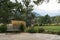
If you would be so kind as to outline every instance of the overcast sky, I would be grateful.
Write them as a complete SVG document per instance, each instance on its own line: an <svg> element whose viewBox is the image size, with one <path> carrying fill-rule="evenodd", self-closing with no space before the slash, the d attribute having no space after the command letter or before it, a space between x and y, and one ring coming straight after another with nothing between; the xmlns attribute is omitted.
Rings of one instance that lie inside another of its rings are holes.
<svg viewBox="0 0 60 40"><path fill-rule="evenodd" d="M47 14L51 16L60 15L60 4L56 2L58 1L56 0L49 0L49 3L47 3L44 1L41 5L37 6L35 4L34 9L34 11L41 15L43 15L43 16ZM15 0L13 0L13 1L14 1Z"/></svg>
<svg viewBox="0 0 60 40"><path fill-rule="evenodd" d="M50 0L49 3L44 2L42 5L36 6L35 5L35 10L33 10L39 13L39 14L44 15L49 14L47 15L53 16L60 15L60 4L56 2L58 1L56 0Z"/></svg>

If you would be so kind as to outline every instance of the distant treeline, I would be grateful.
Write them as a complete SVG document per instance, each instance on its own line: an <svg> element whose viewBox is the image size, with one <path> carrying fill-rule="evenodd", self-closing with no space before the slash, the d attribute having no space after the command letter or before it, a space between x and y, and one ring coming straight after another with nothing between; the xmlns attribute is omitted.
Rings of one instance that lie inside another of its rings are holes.
<svg viewBox="0 0 60 40"><path fill-rule="evenodd" d="M60 25L60 16L55 16L51 17L48 15L44 15L46 16L40 16L36 17L36 24L41 25L39 26L46 25Z"/></svg>

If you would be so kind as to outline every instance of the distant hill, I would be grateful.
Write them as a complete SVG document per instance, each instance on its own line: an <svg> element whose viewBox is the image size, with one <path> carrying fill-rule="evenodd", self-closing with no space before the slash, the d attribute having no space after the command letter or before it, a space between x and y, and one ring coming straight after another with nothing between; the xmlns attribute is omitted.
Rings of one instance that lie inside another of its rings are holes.
<svg viewBox="0 0 60 40"><path fill-rule="evenodd" d="M60 16L60 10L49 11L41 10L40 11L36 10L35 9L34 13L39 16L42 15L40 16L44 16L48 14L48 15L52 17L53 16Z"/></svg>
<svg viewBox="0 0 60 40"><path fill-rule="evenodd" d="M39 13L35 12L32 12L37 16L41 16Z"/></svg>

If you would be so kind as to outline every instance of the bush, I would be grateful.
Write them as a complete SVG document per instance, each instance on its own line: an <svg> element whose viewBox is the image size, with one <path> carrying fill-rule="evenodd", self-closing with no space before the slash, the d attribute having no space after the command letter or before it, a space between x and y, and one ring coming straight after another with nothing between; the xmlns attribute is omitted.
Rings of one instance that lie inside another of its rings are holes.
<svg viewBox="0 0 60 40"><path fill-rule="evenodd" d="M25 27L22 23L19 28L20 31L23 32L25 31Z"/></svg>
<svg viewBox="0 0 60 40"><path fill-rule="evenodd" d="M35 27L33 27L29 29L28 32L31 33L41 33L45 31L43 28Z"/></svg>
<svg viewBox="0 0 60 40"><path fill-rule="evenodd" d="M38 28L38 32L40 33L45 32L45 29L43 28Z"/></svg>
<svg viewBox="0 0 60 40"><path fill-rule="evenodd" d="M38 26L38 24L34 24L34 26Z"/></svg>
<svg viewBox="0 0 60 40"><path fill-rule="evenodd" d="M33 29L35 28L33 27L27 30L29 31L27 32L32 33L37 33L37 29Z"/></svg>
<svg viewBox="0 0 60 40"><path fill-rule="evenodd" d="M50 31L49 30L45 31L45 33L52 34L56 34L58 32L54 31Z"/></svg>
<svg viewBox="0 0 60 40"><path fill-rule="evenodd" d="M56 32L58 31L48 31L45 33L52 34L56 34L60 35L60 31Z"/></svg>
<svg viewBox="0 0 60 40"><path fill-rule="evenodd" d="M0 32L6 32L7 28L7 26L5 25L1 25L0 28Z"/></svg>
<svg viewBox="0 0 60 40"><path fill-rule="evenodd" d="M60 35L60 31L58 31L57 34Z"/></svg>

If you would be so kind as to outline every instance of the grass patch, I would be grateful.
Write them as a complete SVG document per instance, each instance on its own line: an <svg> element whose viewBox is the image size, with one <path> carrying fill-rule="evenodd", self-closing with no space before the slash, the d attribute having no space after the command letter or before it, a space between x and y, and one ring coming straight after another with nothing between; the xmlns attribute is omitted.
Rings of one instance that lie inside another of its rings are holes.
<svg viewBox="0 0 60 40"><path fill-rule="evenodd" d="M56 32L60 31L60 26L42 26L45 30L52 31L56 31Z"/></svg>
<svg viewBox="0 0 60 40"><path fill-rule="evenodd" d="M35 26L35 28L42 28L46 31L44 33L56 34L60 34L60 26L39 26L41 27Z"/></svg>

